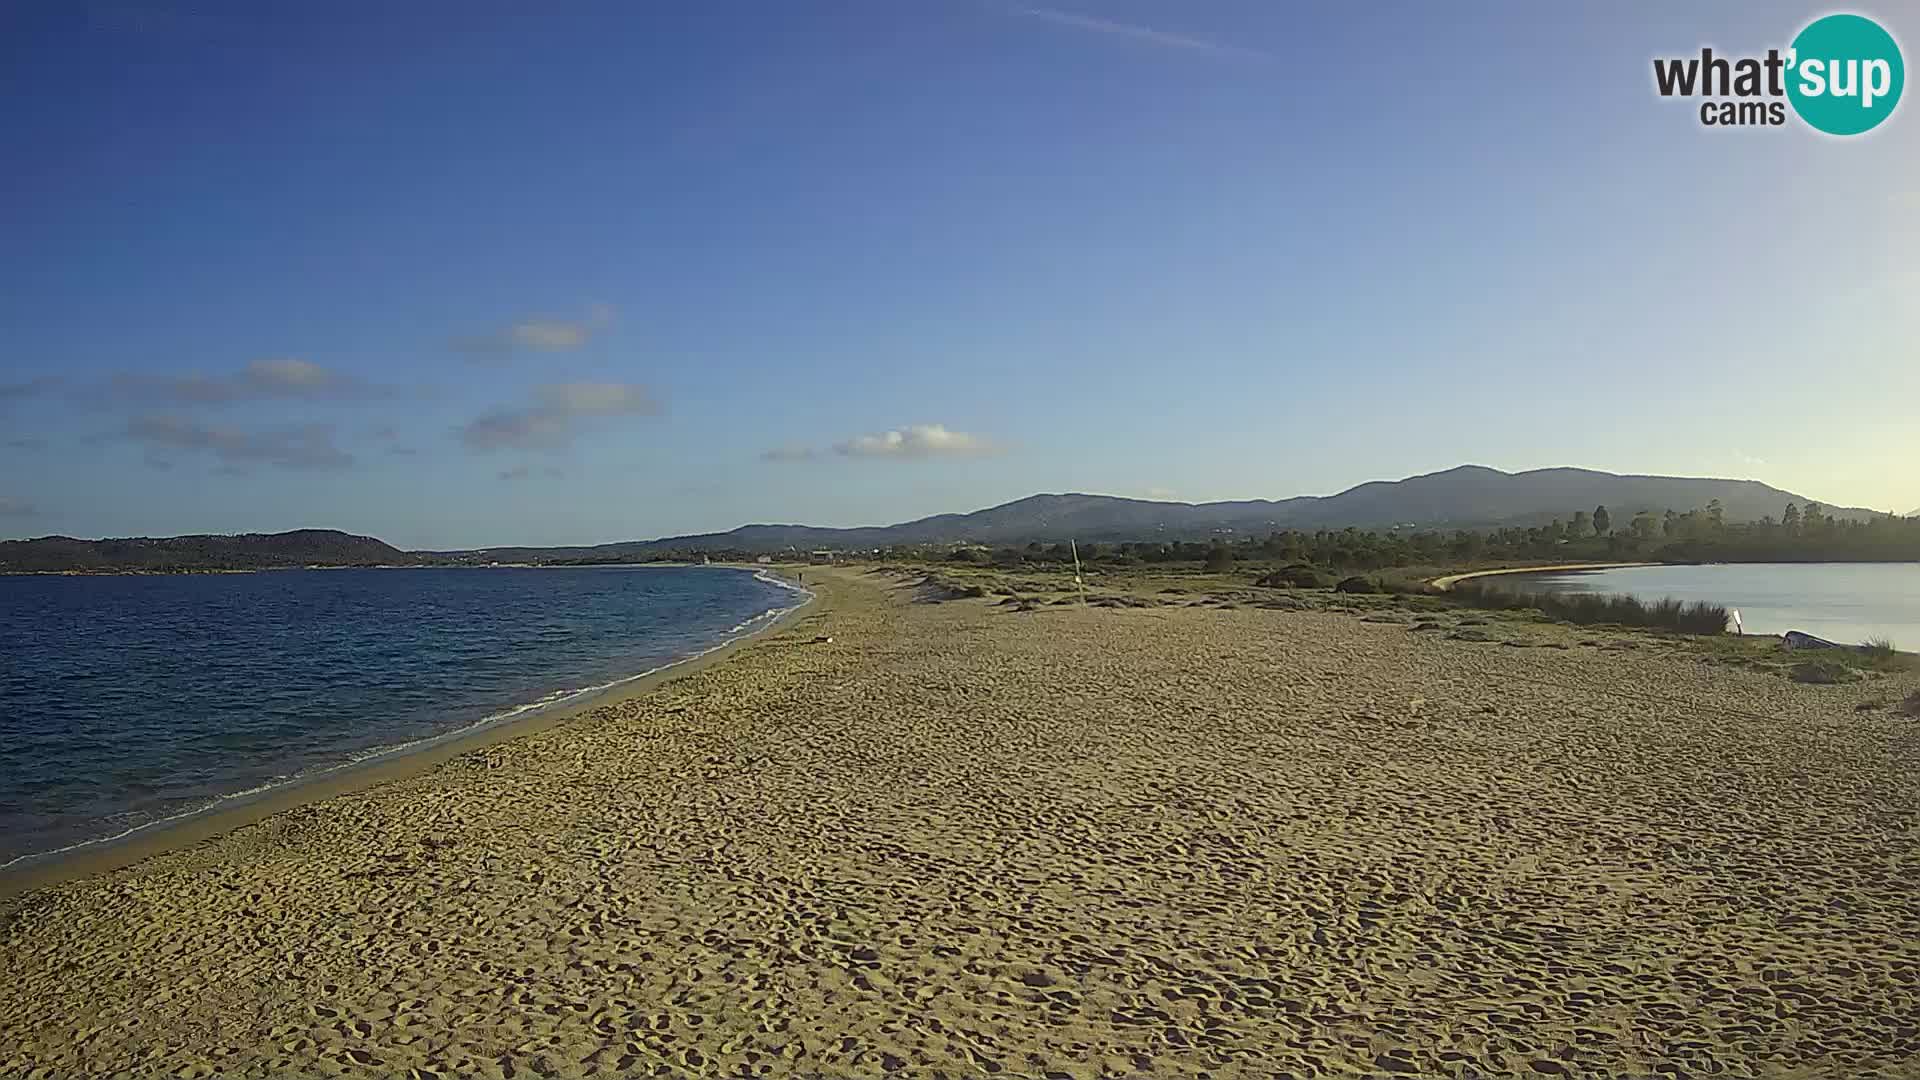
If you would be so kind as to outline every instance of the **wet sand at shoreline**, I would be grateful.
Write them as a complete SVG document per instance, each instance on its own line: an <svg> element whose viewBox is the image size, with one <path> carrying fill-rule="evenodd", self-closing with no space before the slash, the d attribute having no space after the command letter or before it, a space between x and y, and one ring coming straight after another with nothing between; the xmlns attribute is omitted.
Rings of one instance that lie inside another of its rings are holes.
<svg viewBox="0 0 1920 1080"><path fill-rule="evenodd" d="M1326 612L1060 606L1022 614L980 599L928 605L887 578L808 570L826 605L713 665L637 697L370 789L287 810L208 843L0 905L0 1073L9 1076L1069 1076L1666 1075L1910 1077L1920 1062L1920 720L1853 708L1894 685L1811 687L1645 648L1512 649Z"/></svg>

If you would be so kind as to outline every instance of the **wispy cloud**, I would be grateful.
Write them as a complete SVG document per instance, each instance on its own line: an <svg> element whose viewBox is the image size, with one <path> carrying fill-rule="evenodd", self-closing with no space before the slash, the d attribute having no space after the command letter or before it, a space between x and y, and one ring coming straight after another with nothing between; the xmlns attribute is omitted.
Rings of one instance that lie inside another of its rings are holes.
<svg viewBox="0 0 1920 1080"><path fill-rule="evenodd" d="M51 391L61 385L62 380L55 376L43 376L26 380L0 383L0 404L21 400Z"/></svg>
<svg viewBox="0 0 1920 1080"><path fill-rule="evenodd" d="M592 305L582 319L535 317L523 319L486 334L458 339L454 343L455 348L479 358L494 358L521 351L549 352L570 350L582 347L611 327L615 318L615 311L608 305Z"/></svg>
<svg viewBox="0 0 1920 1080"><path fill-rule="evenodd" d="M16 438L6 440L3 445L8 449L30 451L45 449L48 444L45 439L33 438Z"/></svg>
<svg viewBox="0 0 1920 1080"><path fill-rule="evenodd" d="M1013 8L1013 14L1042 20L1088 32L1124 38L1161 47L1245 58L1274 59L1273 54L1256 49L1222 43L1158 29L1048 8Z"/></svg>
<svg viewBox="0 0 1920 1080"><path fill-rule="evenodd" d="M31 502L22 498L7 496L0 496L0 517L31 517L37 514L37 507Z"/></svg>
<svg viewBox="0 0 1920 1080"><path fill-rule="evenodd" d="M113 400L182 405L221 405L239 402L277 399L307 401L369 400L391 396L391 390L297 357L256 360L239 371L222 375L162 375L122 373L107 381L104 393Z"/></svg>
<svg viewBox="0 0 1920 1080"><path fill-rule="evenodd" d="M825 450L801 446L792 446L765 451L760 456L762 461L774 463L815 461L828 458L914 460L968 456L994 452L998 446L978 436L950 429L940 424L911 425L875 434L858 435L835 444Z"/></svg>
<svg viewBox="0 0 1920 1080"><path fill-rule="evenodd" d="M1163 501L1172 499L1178 494L1176 490L1164 487L1150 487L1145 490L1145 498Z"/></svg>
<svg viewBox="0 0 1920 1080"><path fill-rule="evenodd" d="M129 420L123 436L149 448L149 459L161 452L208 453L231 464L259 463L289 469L342 468L353 464L354 458L335 444L333 426L320 424L292 426L251 431L206 425L192 420L166 415L148 415Z"/></svg>
<svg viewBox="0 0 1920 1080"><path fill-rule="evenodd" d="M419 455L420 451L417 447L402 445L399 441L401 436L397 428L389 425L383 425L370 429L369 436L374 442L383 446L386 455L392 457L414 457Z"/></svg>
<svg viewBox="0 0 1920 1080"><path fill-rule="evenodd" d="M482 452L507 449L558 449L567 446L584 430L587 421L596 418L657 415L662 407L642 386L620 383L576 382L547 385L536 389L533 405L490 412L461 427L456 434L468 448Z"/></svg>
<svg viewBox="0 0 1920 1080"><path fill-rule="evenodd" d="M560 469L553 467L544 467L537 470L527 464L498 472L498 479L505 481L515 481L529 479L538 474L548 478L557 479L564 475Z"/></svg>
<svg viewBox="0 0 1920 1080"><path fill-rule="evenodd" d="M760 455L760 460L771 463L782 463L803 462L817 460L821 455L817 449L804 446L791 446L765 450Z"/></svg>

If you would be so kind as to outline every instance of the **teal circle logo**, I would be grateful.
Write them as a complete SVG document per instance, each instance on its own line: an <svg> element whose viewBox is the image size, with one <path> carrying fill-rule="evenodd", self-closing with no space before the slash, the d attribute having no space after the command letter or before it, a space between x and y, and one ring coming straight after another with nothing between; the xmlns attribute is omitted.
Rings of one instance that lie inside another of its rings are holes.
<svg viewBox="0 0 1920 1080"><path fill-rule="evenodd" d="M1879 125L1896 109L1904 86L1904 65L1898 45L1890 34L1873 20L1854 14L1838 14L1822 17L1803 28L1793 41L1789 55L1788 97L1795 111L1809 126L1828 134L1846 136L1864 133Z"/></svg>

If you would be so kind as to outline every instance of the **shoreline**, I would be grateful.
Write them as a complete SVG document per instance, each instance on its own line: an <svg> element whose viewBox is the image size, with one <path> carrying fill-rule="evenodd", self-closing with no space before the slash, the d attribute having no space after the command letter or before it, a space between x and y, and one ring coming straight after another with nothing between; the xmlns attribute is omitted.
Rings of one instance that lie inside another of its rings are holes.
<svg viewBox="0 0 1920 1080"><path fill-rule="evenodd" d="M117 871L151 858L195 846L283 812L421 774L469 752L545 731L598 709L619 705L726 659L741 648L789 625L803 613L825 609L819 593L771 567L741 564L707 564L714 569L742 570L779 579L779 587L798 591L801 601L757 627L696 654L558 702L427 738L357 761L348 761L303 778L299 776L252 796L231 795L175 818L160 819L118 836L79 843L66 849L29 855L13 868L0 868L0 903L38 890Z"/></svg>
<svg viewBox="0 0 1920 1080"><path fill-rule="evenodd" d="M199 845L3 904L0 1075L449 1077L1130 1075L1649 1075L1668 1062L1692 1074L1911 1076L1919 1059L1907 990L1920 908L1889 832L1913 817L1912 720L1896 703L1920 687L1920 670L1844 685L1797 685L1744 665L1708 663L1692 643L1517 620L1487 620L1379 598L1356 612L1207 605L1185 598L1111 609L928 598L912 577L807 567L823 611L643 694L360 793L315 802Z"/></svg>
<svg viewBox="0 0 1920 1080"><path fill-rule="evenodd" d="M1427 584L1436 591L1446 592L1459 582L1482 577L1539 573L1591 571L1680 564L1645 561L1617 562L1542 565L1485 570L1446 575L1432 579Z"/></svg>
<svg viewBox="0 0 1920 1080"><path fill-rule="evenodd" d="M371 570L524 569L682 568L717 567L744 569L766 569L759 564L678 561L585 563L434 563L412 564L317 564L237 568L144 569L136 568L74 568L54 570L0 570L0 577L48 576L81 577L140 576L192 576L320 571Z"/></svg>

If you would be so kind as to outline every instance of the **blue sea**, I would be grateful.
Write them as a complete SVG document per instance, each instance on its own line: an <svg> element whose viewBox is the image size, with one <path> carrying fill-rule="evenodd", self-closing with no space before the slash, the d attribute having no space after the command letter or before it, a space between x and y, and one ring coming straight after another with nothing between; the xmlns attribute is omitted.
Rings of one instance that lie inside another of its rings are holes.
<svg viewBox="0 0 1920 1080"><path fill-rule="evenodd" d="M121 836L282 785L604 690L751 633L806 599L803 592L768 575L730 568L603 567L326 570L175 576L0 576L0 866Z"/></svg>

